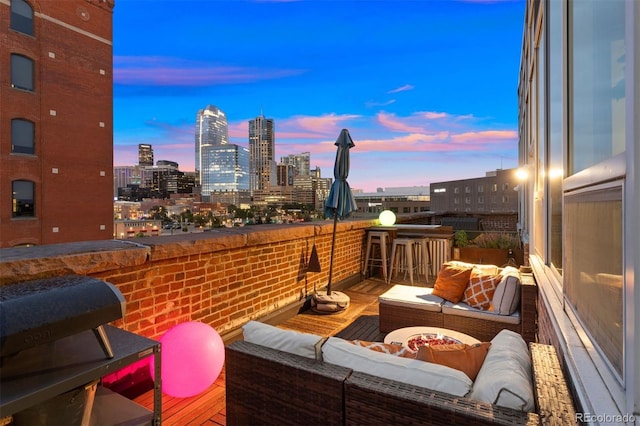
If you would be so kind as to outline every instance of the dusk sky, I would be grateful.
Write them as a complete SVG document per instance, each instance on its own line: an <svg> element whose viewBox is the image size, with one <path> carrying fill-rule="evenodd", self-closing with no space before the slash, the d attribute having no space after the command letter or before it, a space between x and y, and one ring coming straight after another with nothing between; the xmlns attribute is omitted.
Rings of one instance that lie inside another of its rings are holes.
<svg viewBox="0 0 640 426"><path fill-rule="evenodd" d="M421 186L436 182L485 176L485 171L517 167L517 89L525 4L524 0L376 0L297 0L117 0L114 12L114 162L116 166L137 164L137 144L152 143L156 160L177 161L181 171L193 171L196 111L212 104L227 114L230 142L248 147L248 121L262 114L275 120L277 162L284 155L311 152L311 168L321 167L323 177L332 177L336 148L334 144L342 128L348 129L355 144L350 153L351 167L348 180L351 188L372 192L379 188Z"/></svg>

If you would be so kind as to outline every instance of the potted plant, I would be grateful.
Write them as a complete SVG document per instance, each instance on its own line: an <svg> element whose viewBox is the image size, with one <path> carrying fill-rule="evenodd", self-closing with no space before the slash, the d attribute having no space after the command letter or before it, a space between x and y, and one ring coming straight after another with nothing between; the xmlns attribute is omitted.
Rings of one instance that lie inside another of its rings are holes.
<svg viewBox="0 0 640 426"><path fill-rule="evenodd" d="M519 236L511 233L497 232L483 232L472 240L466 239L466 235L458 235L458 233L463 231L457 231L454 235L454 246L453 259L471 263L484 264L493 264L499 266L509 264L516 266L523 264L523 252L521 242Z"/></svg>

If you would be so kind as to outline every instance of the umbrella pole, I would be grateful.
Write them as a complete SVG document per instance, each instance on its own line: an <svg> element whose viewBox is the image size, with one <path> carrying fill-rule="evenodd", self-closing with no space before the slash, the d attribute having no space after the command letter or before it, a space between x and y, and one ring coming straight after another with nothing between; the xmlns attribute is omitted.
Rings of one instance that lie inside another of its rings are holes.
<svg viewBox="0 0 640 426"><path fill-rule="evenodd" d="M332 242L330 260L330 266L328 280L327 291L327 295L330 296L331 294L331 289L332 277L334 257L335 243L336 238L337 216L337 209L334 209L334 224L332 238Z"/></svg>

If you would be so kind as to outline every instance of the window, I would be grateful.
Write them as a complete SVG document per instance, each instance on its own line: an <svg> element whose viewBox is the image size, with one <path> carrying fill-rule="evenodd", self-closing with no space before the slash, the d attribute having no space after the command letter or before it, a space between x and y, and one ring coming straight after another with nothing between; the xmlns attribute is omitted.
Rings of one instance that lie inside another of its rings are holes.
<svg viewBox="0 0 640 426"><path fill-rule="evenodd" d="M548 155L549 165L548 184L549 196L547 197L549 205L549 252L548 256L551 263L558 273L562 274L562 183L564 175L563 138L564 129L563 122L563 93L562 76L563 70L562 63L563 59L562 52L562 22L563 2L552 1L548 3L549 9L547 14L549 39L548 44L548 83L549 87L548 98L549 111L548 116Z"/></svg>
<svg viewBox="0 0 640 426"><path fill-rule="evenodd" d="M11 54L11 79L12 87L32 91L34 90L34 63L30 58L16 54Z"/></svg>
<svg viewBox="0 0 640 426"><path fill-rule="evenodd" d="M471 193L471 189L470 186L465 186L465 193Z"/></svg>
<svg viewBox="0 0 640 426"><path fill-rule="evenodd" d="M31 217L35 216L34 195L34 184L32 181L22 180L16 180L12 182L12 217Z"/></svg>
<svg viewBox="0 0 640 426"><path fill-rule="evenodd" d="M11 29L29 35L34 35L33 14L33 10L30 5L23 0L11 0Z"/></svg>
<svg viewBox="0 0 640 426"><path fill-rule="evenodd" d="M454 194L458 194L460 191L459 192L459 187L455 187L454 190Z"/></svg>
<svg viewBox="0 0 640 426"><path fill-rule="evenodd" d="M563 273L564 278L564 289L567 299L585 328L616 372L622 376L623 372L623 343L624 339L623 320L623 239L622 185L609 185L587 190L579 190L565 195L566 263Z"/></svg>
<svg viewBox="0 0 640 426"><path fill-rule="evenodd" d="M572 45L570 79L571 101L570 117L569 173L573 174L592 166L623 152L625 143L625 5L625 1L597 2L576 1L570 3L572 24L570 34Z"/></svg>
<svg viewBox="0 0 640 426"><path fill-rule="evenodd" d="M477 188L477 192L479 193L483 193L484 191L484 186L482 185L478 185Z"/></svg>
<svg viewBox="0 0 640 426"><path fill-rule="evenodd" d="M34 143L35 127L33 122L22 119L12 119L11 124L11 133L12 153L35 154Z"/></svg>

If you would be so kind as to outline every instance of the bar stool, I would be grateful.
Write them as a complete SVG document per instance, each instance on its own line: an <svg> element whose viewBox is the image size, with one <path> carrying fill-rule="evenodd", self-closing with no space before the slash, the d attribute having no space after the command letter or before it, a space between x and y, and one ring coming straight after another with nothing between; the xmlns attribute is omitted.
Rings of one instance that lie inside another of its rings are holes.
<svg viewBox="0 0 640 426"><path fill-rule="evenodd" d="M417 244L414 238L402 238L396 238L393 240L390 265L389 284L395 268L395 273L404 272L406 278L407 272L412 286L414 283L414 271L418 276L419 266L419 244ZM396 269L395 265L397 255L398 266Z"/></svg>
<svg viewBox="0 0 640 426"><path fill-rule="evenodd" d="M425 279L428 283L430 275L431 269L431 262L430 241L430 237L418 236L412 236L414 243L417 247L418 254L419 268L419 272L425 276Z"/></svg>
<svg viewBox="0 0 640 426"><path fill-rule="evenodd" d="M371 276L367 274L367 270L375 266L380 266L382 270L385 282L388 281L388 263L387 250L389 242L389 233L386 231L368 231L367 235L367 247L364 265L362 272L364 276Z"/></svg>

